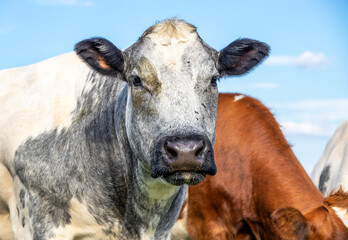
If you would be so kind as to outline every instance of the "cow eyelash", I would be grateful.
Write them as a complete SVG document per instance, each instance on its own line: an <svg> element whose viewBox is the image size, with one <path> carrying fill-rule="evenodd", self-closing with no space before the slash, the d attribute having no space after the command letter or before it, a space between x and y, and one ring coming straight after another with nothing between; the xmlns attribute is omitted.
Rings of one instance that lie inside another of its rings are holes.
<svg viewBox="0 0 348 240"><path fill-rule="evenodd" d="M143 86L141 78L138 76L133 76L131 80L132 81L132 85L136 87L141 87Z"/></svg>
<svg viewBox="0 0 348 240"><path fill-rule="evenodd" d="M217 87L217 82L219 79L219 77L215 76L214 75L211 79L211 83L210 83L212 87Z"/></svg>

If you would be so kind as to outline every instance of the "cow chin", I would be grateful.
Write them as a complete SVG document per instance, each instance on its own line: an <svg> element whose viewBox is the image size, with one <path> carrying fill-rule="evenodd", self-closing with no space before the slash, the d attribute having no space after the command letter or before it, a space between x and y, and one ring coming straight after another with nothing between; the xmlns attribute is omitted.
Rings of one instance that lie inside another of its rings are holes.
<svg viewBox="0 0 348 240"><path fill-rule="evenodd" d="M191 185L195 185L201 182L202 182L205 177L205 174L194 172L173 172L175 173L165 174L162 176L164 180L173 185L179 186L185 184Z"/></svg>

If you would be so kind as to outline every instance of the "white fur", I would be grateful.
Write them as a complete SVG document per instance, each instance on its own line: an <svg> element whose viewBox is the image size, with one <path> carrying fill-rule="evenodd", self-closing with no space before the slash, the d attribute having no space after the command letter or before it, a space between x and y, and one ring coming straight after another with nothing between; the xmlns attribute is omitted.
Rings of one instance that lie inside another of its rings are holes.
<svg viewBox="0 0 348 240"><path fill-rule="evenodd" d="M341 124L329 141L326 146L323 154L311 173L311 177L314 183L318 186L321 173L326 166L330 165L329 175L329 179L326 184L327 188L324 194L328 195L331 191L336 190L342 185L343 189L348 190L348 121L346 121L342 124Z"/></svg>
<svg viewBox="0 0 348 240"><path fill-rule="evenodd" d="M53 230L55 236L54 239L57 240L73 240L78 237L85 240L97 240L108 239L108 236L104 233L95 219L89 212L85 203L80 203L78 199L73 198L70 202L70 209L69 214L71 217L71 223L67 225L58 227L57 229ZM119 232L119 228L120 226L118 222L115 222L113 230L116 232Z"/></svg>
<svg viewBox="0 0 348 240"><path fill-rule="evenodd" d="M348 218L347 209L337 208L339 207L333 207L334 210L337 216L341 218L341 219L345 225L346 226L348 226Z"/></svg>
<svg viewBox="0 0 348 240"><path fill-rule="evenodd" d="M13 155L18 146L28 139L28 137L34 137L46 131L50 131L56 128L60 129L67 127L71 124L72 117L71 113L76 108L77 98L80 95L89 70L86 64L82 62L74 52L62 55L46 60L42 62L24 67L17 68L0 71L0 108L0 162L8 166L12 165Z"/></svg>
<svg viewBox="0 0 348 240"><path fill-rule="evenodd" d="M87 75L90 70L85 63L82 62L76 54L72 52L43 61L39 63L23 67L4 70L0 71L0 167L0 210L4 204L11 210L11 216L13 231L15 231L17 236L21 236L18 229L22 229L21 224L18 220L16 206L16 200L14 189L14 184L11 178L14 174L13 167L13 160L16 149L30 137L34 137L42 133L56 129L60 130L70 125L72 120L72 113L76 106L78 96L81 94ZM5 219L8 214L8 210L0 212L0 218ZM19 239L31 239L31 236L23 236ZM7 237L0 235L0 239L7 239ZM1 220L0 226L4 222Z"/></svg>
<svg viewBox="0 0 348 240"><path fill-rule="evenodd" d="M188 78L187 74L181 73L182 62L182 56L188 48L199 48L201 51L196 50L198 55L205 51L201 48L200 43L198 42L196 33L192 33L189 37L187 42L179 44L178 42L165 47L159 45L149 58L159 71L160 66L164 64L171 67L171 75L162 76L160 72L158 71L163 90L160 97L160 106L158 106L158 112L162 115L162 119L168 119L168 123L169 123L178 127L183 126L192 126L196 121L196 116L194 112L200 112L201 106L199 96L198 94L193 94L198 80L201 80L199 75L206 72L210 75L205 76L208 80L208 81L198 84L209 84L212 73L211 69L215 70L217 75L217 70L215 69L214 62L210 62L206 66L202 66L199 61L199 56L195 59L190 59L192 68L191 70L192 77ZM173 99L182 99L184 96L183 102L189 102L190 104L183 106L179 106L173 103ZM215 124L211 123L211 129L209 129L210 137L214 134L215 128ZM194 124L199 128L200 124ZM206 132L202 129L199 129L203 132ZM195 67L199 65L199 69Z"/></svg>
<svg viewBox="0 0 348 240"><path fill-rule="evenodd" d="M348 191L348 121L346 121L340 125L325 147L325 150L321 157L319 161L314 168L311 174L311 178L316 186L319 187L320 176L323 170L326 166L330 165L329 176L329 180L325 183L326 189L324 195L329 195L333 191L338 190L341 185L344 191ZM333 209L335 210L337 215L341 218L345 225L348 227L348 216L347 209L342 209L335 207Z"/></svg>
<svg viewBox="0 0 348 240"><path fill-rule="evenodd" d="M9 214L5 214L7 215L0 215L0 234L1 240L12 240L13 238L11 228L11 223Z"/></svg>
<svg viewBox="0 0 348 240"><path fill-rule="evenodd" d="M234 101L232 102L236 102L244 98L246 96L244 95L238 95L234 97Z"/></svg>

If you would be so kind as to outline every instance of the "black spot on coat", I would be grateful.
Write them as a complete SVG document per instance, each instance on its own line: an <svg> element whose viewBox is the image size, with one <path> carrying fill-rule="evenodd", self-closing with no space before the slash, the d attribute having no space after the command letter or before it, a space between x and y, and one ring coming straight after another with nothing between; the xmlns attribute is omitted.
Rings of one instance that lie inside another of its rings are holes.
<svg viewBox="0 0 348 240"><path fill-rule="evenodd" d="M326 183L327 183L330 177L329 174L331 165L327 165L323 170L320 176L319 183L319 190L323 193L325 193L327 189Z"/></svg>

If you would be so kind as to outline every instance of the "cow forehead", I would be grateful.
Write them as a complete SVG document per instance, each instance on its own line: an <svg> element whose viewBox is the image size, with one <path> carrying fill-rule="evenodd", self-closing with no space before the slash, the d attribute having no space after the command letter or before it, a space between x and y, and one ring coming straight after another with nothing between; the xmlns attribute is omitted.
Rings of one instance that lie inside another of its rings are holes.
<svg viewBox="0 0 348 240"><path fill-rule="evenodd" d="M203 42L196 32L196 28L192 25L180 20L166 20L151 27L141 36L132 57L132 65L135 66L139 60L145 57L158 69L165 67L169 70L181 69L183 61L192 61L191 68L202 68L202 61L211 65L215 65L211 55L207 52L214 50L203 43ZM210 51L206 51L208 47Z"/></svg>
<svg viewBox="0 0 348 240"><path fill-rule="evenodd" d="M166 39L171 42L167 45L162 45L158 40L147 39L139 46L141 51L137 51L135 55L133 55L133 64L136 66L141 58L147 58L156 68L160 68L161 66L165 66L171 69L180 69L181 65L184 61L198 62L203 59L208 60L209 58L213 62L212 56L205 51L201 42L199 38L188 40L185 42L181 42L181 40L175 39ZM202 66L198 64L192 64L192 67L200 68Z"/></svg>

